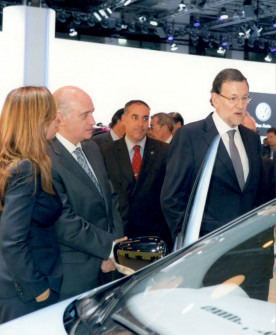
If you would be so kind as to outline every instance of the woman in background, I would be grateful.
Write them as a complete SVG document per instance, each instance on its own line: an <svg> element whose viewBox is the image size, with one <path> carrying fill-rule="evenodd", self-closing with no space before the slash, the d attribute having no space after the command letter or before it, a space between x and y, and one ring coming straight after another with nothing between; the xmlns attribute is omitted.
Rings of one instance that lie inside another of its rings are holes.
<svg viewBox="0 0 276 335"><path fill-rule="evenodd" d="M54 137L57 125L56 116L56 107L51 93L45 87L21 87L10 92L5 101L0 118L0 204L2 212L0 222L0 324L7 321L44 307L57 301L62 279L62 268L58 245L55 237L54 224L61 212L62 205L57 193L53 188L51 172L51 161L47 154L47 140Z"/></svg>

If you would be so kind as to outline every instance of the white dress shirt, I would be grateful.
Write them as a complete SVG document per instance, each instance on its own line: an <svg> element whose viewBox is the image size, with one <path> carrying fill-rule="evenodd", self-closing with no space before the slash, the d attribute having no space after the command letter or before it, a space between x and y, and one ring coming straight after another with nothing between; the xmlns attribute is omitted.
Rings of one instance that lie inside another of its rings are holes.
<svg viewBox="0 0 276 335"><path fill-rule="evenodd" d="M82 149L81 143L80 142L75 145L69 141L59 133L56 133L56 137L63 145L75 159L77 162L77 157L74 151L76 148L80 147L82 151L86 161L89 168L92 172L97 180L98 180L95 173L86 156Z"/></svg>
<svg viewBox="0 0 276 335"><path fill-rule="evenodd" d="M249 164L247 155L238 127L232 128L227 125L221 118L216 111L213 114L213 120L222 140L224 144L229 155L230 156L229 136L227 132L234 129L236 130L234 137L234 141L238 150L241 160L243 168L245 182L246 182L249 172Z"/></svg>
<svg viewBox="0 0 276 335"><path fill-rule="evenodd" d="M133 148L136 144L130 141L127 137L127 134L125 137L125 141L127 146L130 158L131 163L132 161L133 156L134 154L134 150ZM144 149L146 141L146 135L137 145L141 146L140 147L140 150L141 158L143 158Z"/></svg>

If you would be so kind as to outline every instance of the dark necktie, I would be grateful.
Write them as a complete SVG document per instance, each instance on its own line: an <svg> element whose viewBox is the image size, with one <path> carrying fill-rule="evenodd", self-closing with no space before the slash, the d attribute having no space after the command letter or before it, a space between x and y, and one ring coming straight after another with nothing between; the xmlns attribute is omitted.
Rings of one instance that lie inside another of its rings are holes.
<svg viewBox="0 0 276 335"><path fill-rule="evenodd" d="M132 161L132 167L135 179L137 180L138 177L141 164L141 160L140 147L139 145L136 145L133 147L134 153Z"/></svg>
<svg viewBox="0 0 276 335"><path fill-rule="evenodd" d="M234 137L236 130L230 130L228 131L229 139L230 155L234 168L238 181L238 182L241 189L242 191L245 183L244 178L244 174L241 159L237 148L234 141Z"/></svg>
<svg viewBox="0 0 276 335"><path fill-rule="evenodd" d="M97 179L89 167L82 151L80 147L78 147L73 151L76 156L77 156L77 160L80 165L85 171L92 180L95 185L97 188L100 194L102 195L101 189Z"/></svg>

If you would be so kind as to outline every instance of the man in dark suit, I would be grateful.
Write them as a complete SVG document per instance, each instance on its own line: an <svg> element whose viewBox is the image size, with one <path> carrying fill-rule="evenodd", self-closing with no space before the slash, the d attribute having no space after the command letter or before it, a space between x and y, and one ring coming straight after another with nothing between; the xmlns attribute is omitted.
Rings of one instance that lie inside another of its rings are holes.
<svg viewBox="0 0 276 335"><path fill-rule="evenodd" d="M66 86L59 89L54 93L58 112L58 132L55 139L50 144L49 152L52 162L54 184L62 200L63 206L62 214L55 224L58 241L60 246L64 275L61 291L61 300L86 291L99 285L99 277L100 271L107 272L116 269L111 258L113 241L123 236L122 223L118 212L115 206L115 199L112 199L110 186L102 157L97 145L91 139L92 129L95 122L93 118L94 105L89 95L77 87Z"/></svg>
<svg viewBox="0 0 276 335"><path fill-rule="evenodd" d="M254 208L257 204L257 196L261 178L261 147L259 135L240 125L243 120L249 100L250 102L248 82L241 72L235 69L224 69L214 79L211 95L211 104L215 107L215 112L210 114L206 119L191 123L179 129L174 136L168 157L167 171L161 195L161 201L162 209L174 239L181 228L189 197L198 172L210 145L215 136L219 133L221 138L210 184L201 227L201 235L208 233ZM231 133L234 138L234 144L231 138Z"/></svg>
<svg viewBox="0 0 276 335"><path fill-rule="evenodd" d="M124 108L120 108L122 109L117 110L115 114L113 116L111 122L109 126L111 128L110 131L99 134L95 133L93 136L93 140L99 145L103 144L110 143L119 139L122 138L125 133L125 126L123 122L122 121L122 116L124 112Z"/></svg>
<svg viewBox="0 0 276 335"><path fill-rule="evenodd" d="M169 145L159 141L148 138L147 134L149 123L149 114L150 108L145 102L138 100L133 100L126 104L122 118L126 128L126 133L125 137L110 144L100 146L108 172L110 179L115 190L119 195L119 210L123 221L125 234L129 237L134 237L150 235L160 236L163 239L171 246L171 240L169 230L160 206L160 193L165 174L166 161ZM139 157L141 161L140 169L136 170L134 166L135 157ZM135 148L139 151L135 154Z"/></svg>

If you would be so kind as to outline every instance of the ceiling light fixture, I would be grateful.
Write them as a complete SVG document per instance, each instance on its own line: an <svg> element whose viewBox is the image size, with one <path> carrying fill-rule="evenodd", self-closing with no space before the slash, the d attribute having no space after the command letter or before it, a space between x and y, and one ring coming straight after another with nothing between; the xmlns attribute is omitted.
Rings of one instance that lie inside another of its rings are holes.
<svg viewBox="0 0 276 335"><path fill-rule="evenodd" d="M90 27L94 27L95 25L95 21L91 14L89 14L86 21L87 23Z"/></svg>
<svg viewBox="0 0 276 335"><path fill-rule="evenodd" d="M226 11L226 8L224 7L222 7L219 14L218 19L218 21L223 22L221 21L225 21L229 17Z"/></svg>
<svg viewBox="0 0 276 335"><path fill-rule="evenodd" d="M272 62L272 56L270 52L269 51L264 59L266 62Z"/></svg>
<svg viewBox="0 0 276 335"><path fill-rule="evenodd" d="M101 21L101 26L106 29L109 28L109 24L108 20L105 19Z"/></svg>
<svg viewBox="0 0 276 335"><path fill-rule="evenodd" d="M131 0L125 0L124 2L124 6L128 6L131 2Z"/></svg>
<svg viewBox="0 0 276 335"><path fill-rule="evenodd" d="M141 15L138 19L141 24L144 24L142 23L146 22L147 19L145 15Z"/></svg>
<svg viewBox="0 0 276 335"><path fill-rule="evenodd" d="M178 11L180 12L184 10L186 6L184 3L184 1L183 0L179 3L178 7Z"/></svg>
<svg viewBox="0 0 276 335"><path fill-rule="evenodd" d="M100 15L98 14L100 13L95 12L93 12L93 15L97 20L99 23L102 19Z"/></svg>
<svg viewBox="0 0 276 335"><path fill-rule="evenodd" d="M69 32L69 36L73 37L78 35L78 32L74 29L76 28L70 28Z"/></svg>
<svg viewBox="0 0 276 335"><path fill-rule="evenodd" d="M172 42L174 40L174 36L173 35L169 35L168 37L167 35L167 41Z"/></svg>
<svg viewBox="0 0 276 335"><path fill-rule="evenodd" d="M158 26L158 22L154 19L151 19L149 23L150 23L150 25L154 26Z"/></svg>
<svg viewBox="0 0 276 335"><path fill-rule="evenodd" d="M196 17L193 22L193 27L195 28L199 28L201 24L199 19L200 18Z"/></svg>
<svg viewBox="0 0 276 335"><path fill-rule="evenodd" d="M221 55L225 55L226 51L226 49L220 46L217 50L217 53Z"/></svg>
<svg viewBox="0 0 276 335"><path fill-rule="evenodd" d="M178 48L176 44L177 43L173 43L172 45L171 43L171 51L176 51Z"/></svg>

